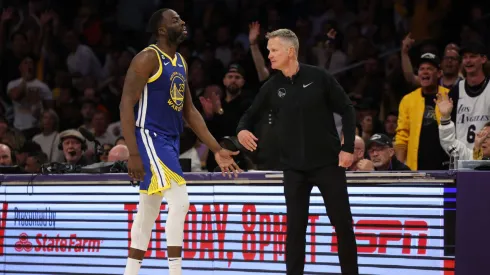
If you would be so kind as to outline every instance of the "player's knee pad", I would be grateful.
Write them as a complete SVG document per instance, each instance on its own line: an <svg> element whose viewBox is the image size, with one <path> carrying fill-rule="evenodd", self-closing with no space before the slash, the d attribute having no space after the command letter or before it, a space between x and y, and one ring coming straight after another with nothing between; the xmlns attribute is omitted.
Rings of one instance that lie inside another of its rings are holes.
<svg viewBox="0 0 490 275"><path fill-rule="evenodd" d="M187 192L185 184L182 186L177 186L166 196L168 204L168 215L166 225L167 242L167 246L177 246L181 247L183 244L183 237L184 225L187 213L189 209L189 201Z"/></svg>
<svg viewBox="0 0 490 275"><path fill-rule="evenodd" d="M146 251L148 247L149 242L151 238L151 234L154 223L160 212L160 207L162 200L162 196L157 195L140 194L140 199L137 213L134 220L131 230L131 248Z"/></svg>

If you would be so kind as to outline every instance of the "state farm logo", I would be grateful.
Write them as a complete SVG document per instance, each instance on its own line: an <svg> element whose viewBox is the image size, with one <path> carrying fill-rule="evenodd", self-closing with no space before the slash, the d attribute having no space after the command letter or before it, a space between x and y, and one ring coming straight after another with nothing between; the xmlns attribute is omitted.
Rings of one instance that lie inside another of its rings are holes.
<svg viewBox="0 0 490 275"><path fill-rule="evenodd" d="M15 249L17 252L21 252L24 250L29 253L32 249L32 243L28 240L28 236L26 233L22 233L19 237L19 239L15 244Z"/></svg>
<svg viewBox="0 0 490 275"><path fill-rule="evenodd" d="M85 252L92 253L99 252L101 244L104 241L95 239L78 237L76 234L70 234L69 237L62 237L58 234L52 238L46 234L38 233L34 240L34 244L29 240L29 236L25 233L21 233L19 236L19 240L15 243L15 249L18 253L23 251L28 252L34 251L37 252L62 252L60 253L71 252L80 253Z"/></svg>

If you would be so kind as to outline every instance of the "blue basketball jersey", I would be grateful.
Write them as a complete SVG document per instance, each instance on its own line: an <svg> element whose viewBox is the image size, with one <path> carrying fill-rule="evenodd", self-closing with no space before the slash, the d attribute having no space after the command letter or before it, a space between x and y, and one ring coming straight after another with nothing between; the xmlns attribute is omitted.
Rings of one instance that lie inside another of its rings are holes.
<svg viewBox="0 0 490 275"><path fill-rule="evenodd" d="M186 184L179 161L180 135L183 130L183 111L187 67L182 57L178 52L173 59L155 45L151 45L144 50L154 51L157 55L159 63L158 71L150 78L145 86L138 103L134 110L136 125L135 133L138 147L146 173L144 179L140 184L140 192L150 194L161 194L165 190L171 187L171 180L180 185Z"/></svg>
<svg viewBox="0 0 490 275"><path fill-rule="evenodd" d="M151 45L144 50L153 50L157 54L159 62L159 69L148 81L143 90L138 104L134 107L134 113L137 127L165 135L171 137L176 137L180 135L183 130L183 116L182 112L184 104L184 100L186 81L186 64L180 54L176 53L173 59L161 50L155 45Z"/></svg>

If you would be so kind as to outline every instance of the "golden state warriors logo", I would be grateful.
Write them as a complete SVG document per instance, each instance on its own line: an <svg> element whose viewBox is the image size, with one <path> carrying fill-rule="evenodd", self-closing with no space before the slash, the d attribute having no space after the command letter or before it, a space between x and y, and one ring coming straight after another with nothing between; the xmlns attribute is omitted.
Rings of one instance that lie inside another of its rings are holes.
<svg viewBox="0 0 490 275"><path fill-rule="evenodd" d="M181 111L183 108L184 101L185 87L185 83L184 76L177 72L173 72L170 78L171 85L170 86L170 98L168 101L169 106L176 111Z"/></svg>

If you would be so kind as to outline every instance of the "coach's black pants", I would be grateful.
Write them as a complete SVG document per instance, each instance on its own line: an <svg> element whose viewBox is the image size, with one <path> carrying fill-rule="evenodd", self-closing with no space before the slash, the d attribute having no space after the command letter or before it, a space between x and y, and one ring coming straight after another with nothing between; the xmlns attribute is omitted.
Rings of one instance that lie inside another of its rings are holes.
<svg viewBox="0 0 490 275"><path fill-rule="evenodd" d="M287 210L286 266L288 275L303 275L304 270L305 258L306 233L307 229L309 210L310 196L313 186L317 186L320 191L327 209L327 214L331 222L335 229L338 239L338 252L341 269L343 275L358 275L357 247L352 222L352 216L348 196L345 169L337 166L328 166L306 172L300 171L288 170L284 171L284 188Z"/></svg>

